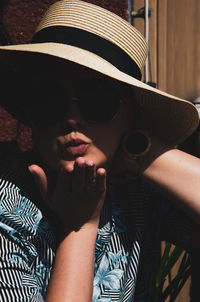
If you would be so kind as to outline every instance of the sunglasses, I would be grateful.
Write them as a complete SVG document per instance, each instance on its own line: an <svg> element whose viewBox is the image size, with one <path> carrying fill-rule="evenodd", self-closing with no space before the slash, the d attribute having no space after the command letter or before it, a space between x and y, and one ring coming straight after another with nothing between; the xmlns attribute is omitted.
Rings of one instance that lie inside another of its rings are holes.
<svg viewBox="0 0 200 302"><path fill-rule="evenodd" d="M92 79L79 82L75 90L74 97L70 100L63 88L59 83L43 81L35 82L33 87L29 87L30 103L25 107L25 101L23 104L24 110L27 116L27 120L31 121L33 124L43 126L55 124L64 120L69 109L69 102L71 101L76 105L82 116L88 123L106 123L110 121L114 118L118 111L121 100L119 89L111 83L102 79Z"/></svg>

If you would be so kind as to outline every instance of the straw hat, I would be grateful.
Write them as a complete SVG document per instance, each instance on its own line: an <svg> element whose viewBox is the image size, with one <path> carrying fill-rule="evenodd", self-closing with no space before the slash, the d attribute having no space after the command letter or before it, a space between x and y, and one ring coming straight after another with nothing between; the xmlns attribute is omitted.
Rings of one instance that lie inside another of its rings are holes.
<svg viewBox="0 0 200 302"><path fill-rule="evenodd" d="M183 141L196 129L199 120L197 110L191 103L163 92L141 82L141 71L145 62L147 51L147 44L143 36L132 26L127 22L118 16L98 6L79 0L63 0L55 3L49 8L39 25L33 38L32 43L28 44L14 45L4 46L0 47L0 66L1 73L5 71L12 71L26 64L31 64L31 60L48 56L55 57L76 63L96 71L112 78L131 85L134 89L134 100L136 109L144 128L149 130L150 133L155 136L171 145L176 145Z"/></svg>

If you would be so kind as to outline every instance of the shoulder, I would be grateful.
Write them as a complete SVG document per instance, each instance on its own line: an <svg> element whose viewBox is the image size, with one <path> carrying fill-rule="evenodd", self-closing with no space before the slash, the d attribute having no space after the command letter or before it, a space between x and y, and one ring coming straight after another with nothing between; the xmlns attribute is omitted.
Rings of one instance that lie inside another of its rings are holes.
<svg viewBox="0 0 200 302"><path fill-rule="evenodd" d="M14 156L14 155L1 162L0 169L0 219L1 223L8 224L16 227L23 228L34 227L35 225L41 217L41 213L37 205L38 197L36 199L36 188L32 176L29 171L27 161L26 155L21 152Z"/></svg>

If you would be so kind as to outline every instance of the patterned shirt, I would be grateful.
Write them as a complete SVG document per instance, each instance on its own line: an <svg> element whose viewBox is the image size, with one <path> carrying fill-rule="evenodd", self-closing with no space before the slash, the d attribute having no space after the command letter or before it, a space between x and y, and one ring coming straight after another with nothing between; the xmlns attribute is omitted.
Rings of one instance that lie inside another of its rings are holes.
<svg viewBox="0 0 200 302"><path fill-rule="evenodd" d="M169 202L163 199L146 184L138 180L130 184L116 187L108 186L107 196L102 210L96 243L93 298L93 302L143 302L147 300L150 273L153 267L154 259L158 253L160 240L167 240L180 246L189 251L191 244L191 221L185 214L178 210ZM22 156L8 164L1 166L0 190L0 301L25 301L37 302L44 301L57 246L56 236L52 221L52 215L45 206L38 192L37 187L28 169L28 162Z"/></svg>

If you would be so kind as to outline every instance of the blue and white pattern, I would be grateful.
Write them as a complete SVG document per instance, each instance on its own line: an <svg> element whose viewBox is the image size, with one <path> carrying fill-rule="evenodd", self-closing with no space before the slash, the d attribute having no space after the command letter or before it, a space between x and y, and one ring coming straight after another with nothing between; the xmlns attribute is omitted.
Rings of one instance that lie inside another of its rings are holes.
<svg viewBox="0 0 200 302"><path fill-rule="evenodd" d="M92 302L145 302L148 294L148 284L154 258L156 254L158 241L165 238L188 249L190 245L190 224L183 214L173 209L170 204L160 200L146 185L137 182L133 184L118 188L110 186L107 198L102 211L96 243L93 300ZM54 259L56 247L56 240L54 231L50 224L50 217L47 211L40 206L40 197L37 193L33 180L23 160L19 160L18 165L15 161L14 168L6 170L2 168L0 183L0 301L4 302L15 301L22 301L39 302L44 301Z"/></svg>
<svg viewBox="0 0 200 302"><path fill-rule="evenodd" d="M53 232L46 219L42 214L41 210L24 195L19 187L14 184L13 179L17 179L17 174L21 180L26 181L27 177L27 171L22 171L22 168L12 173L4 172L0 180L0 301L43 301L45 296L49 280L54 257L55 245L55 240Z"/></svg>

